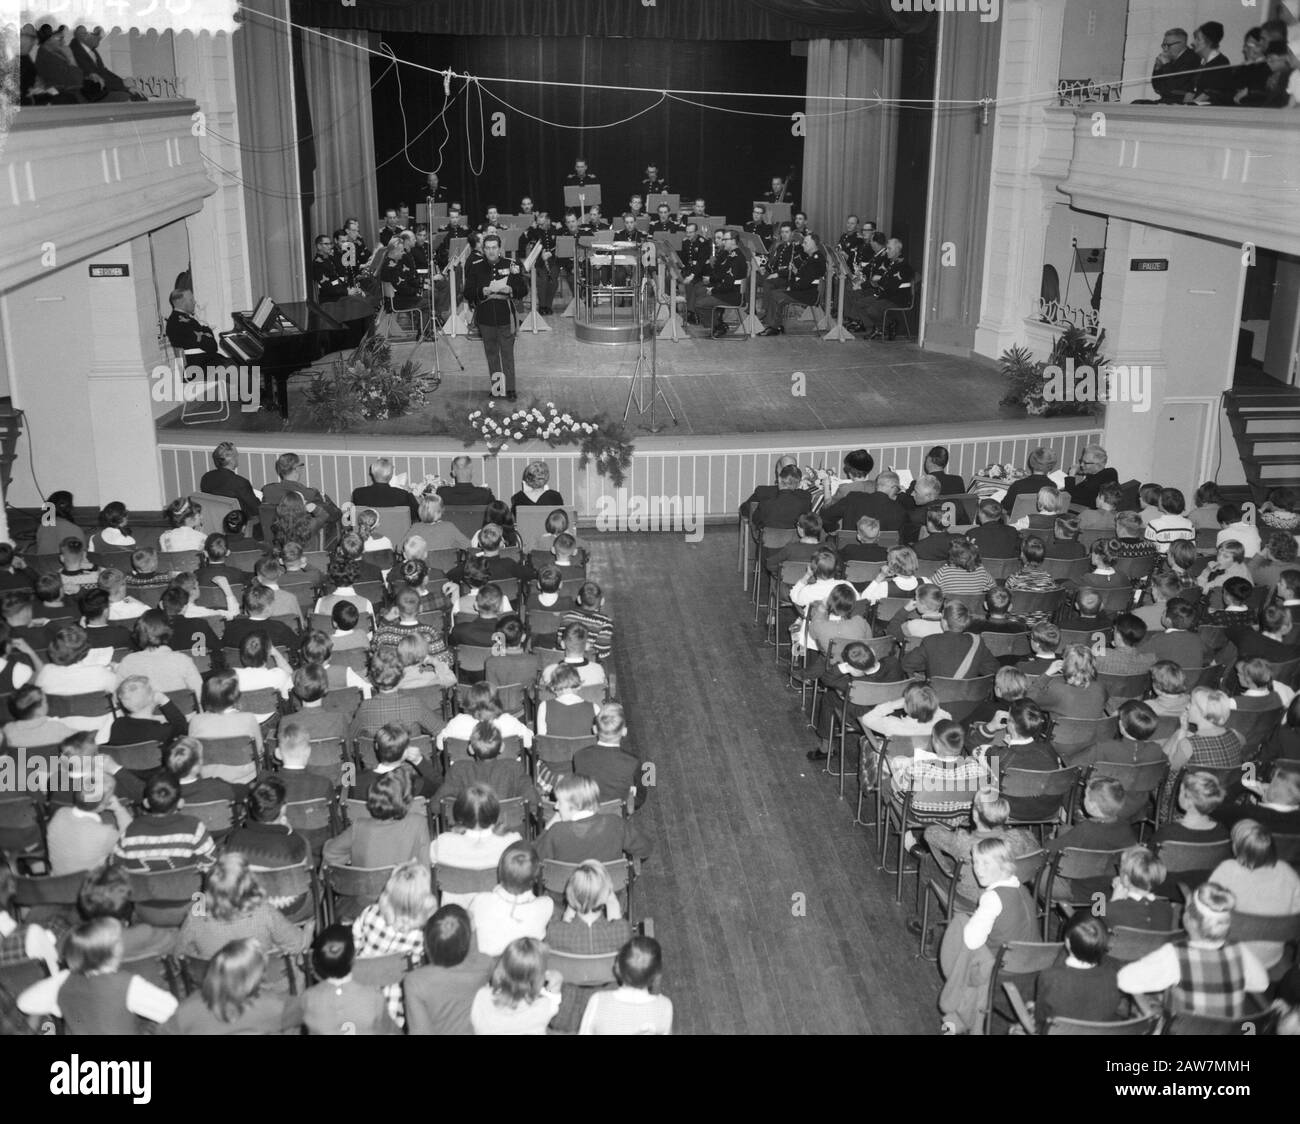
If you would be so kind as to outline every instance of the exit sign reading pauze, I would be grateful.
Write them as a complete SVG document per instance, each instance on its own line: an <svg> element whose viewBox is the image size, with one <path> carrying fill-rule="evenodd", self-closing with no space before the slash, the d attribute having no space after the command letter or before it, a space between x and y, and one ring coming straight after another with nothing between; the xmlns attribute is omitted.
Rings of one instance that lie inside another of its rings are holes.
<svg viewBox="0 0 1300 1124"><path fill-rule="evenodd" d="M1130 259L1130 270L1137 272L1160 272L1167 271L1169 266L1169 259L1141 258Z"/></svg>
<svg viewBox="0 0 1300 1124"><path fill-rule="evenodd" d="M89 264L89 278L124 278L129 276L129 264Z"/></svg>

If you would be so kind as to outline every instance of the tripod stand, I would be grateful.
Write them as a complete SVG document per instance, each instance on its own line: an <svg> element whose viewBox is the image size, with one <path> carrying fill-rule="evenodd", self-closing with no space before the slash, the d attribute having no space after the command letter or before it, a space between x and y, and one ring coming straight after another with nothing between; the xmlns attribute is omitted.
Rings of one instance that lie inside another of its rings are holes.
<svg viewBox="0 0 1300 1124"><path fill-rule="evenodd" d="M429 342L433 343L433 368L431 374L434 388L441 384L442 378L438 348L438 341L442 340L462 373L466 370L446 333L438 324L433 293L431 285L430 294L430 314L411 354L413 361L422 343ZM454 309L449 312L449 318L454 313Z"/></svg>
<svg viewBox="0 0 1300 1124"><path fill-rule="evenodd" d="M638 266L643 270L638 309L638 334L639 354L633 374L623 420L627 421L635 400L639 416L644 416L648 409L650 417L648 426L642 423L642 428L653 434L665 428L663 423L656 425L655 410L657 401L662 400L675 426L678 420L662 389L657 387L657 332L651 331L648 363L645 334L641 329L642 310L648 305L652 310L658 310L653 273L643 266ZM647 367L649 374L648 398L645 382Z"/></svg>

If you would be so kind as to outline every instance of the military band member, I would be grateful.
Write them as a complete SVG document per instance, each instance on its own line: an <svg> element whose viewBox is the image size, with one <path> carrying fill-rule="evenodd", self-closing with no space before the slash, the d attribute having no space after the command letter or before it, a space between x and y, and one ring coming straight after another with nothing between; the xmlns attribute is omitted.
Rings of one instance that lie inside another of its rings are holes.
<svg viewBox="0 0 1300 1124"><path fill-rule="evenodd" d="M344 222L347 241L351 243L354 249L357 266L359 267L369 260L371 252L360 230L359 220L354 217L350 217Z"/></svg>
<svg viewBox="0 0 1300 1124"><path fill-rule="evenodd" d="M868 332L868 339L881 338L884 314L889 308L904 306L911 302L914 272L903 256L902 240L892 238L887 241L886 257L873 268L863 289L847 294L845 312L855 320L860 321Z"/></svg>
<svg viewBox="0 0 1300 1124"><path fill-rule="evenodd" d="M566 177L564 186L573 186L584 187L591 184L599 184L599 178L589 169L586 159L581 157L575 160L574 169Z"/></svg>
<svg viewBox="0 0 1300 1124"><path fill-rule="evenodd" d="M378 244L385 247L405 229L400 223L397 208L388 208L385 213L385 225L380 229L378 237Z"/></svg>
<svg viewBox="0 0 1300 1124"><path fill-rule="evenodd" d="M792 303L810 306L818 303L826 270L825 260L813 237L806 235L801 246L802 254L799 262L785 288L773 290L763 317L765 328L761 335L768 336L783 334L782 320L785 307Z"/></svg>
<svg viewBox="0 0 1300 1124"><path fill-rule="evenodd" d="M674 220L667 203L660 203L657 209L657 216L652 222L650 226L651 233L680 233L683 229L682 225Z"/></svg>
<svg viewBox="0 0 1300 1124"><path fill-rule="evenodd" d="M489 226L498 231L502 228L501 216L496 205L489 205L486 210L485 218L478 228L480 233L486 233Z"/></svg>
<svg viewBox="0 0 1300 1124"><path fill-rule="evenodd" d="M701 231L699 224L689 219L685 225L685 235L679 256L682 262L688 324L699 324L695 302L704 293L714 245Z"/></svg>
<svg viewBox="0 0 1300 1124"><path fill-rule="evenodd" d="M644 200L642 196L638 194L634 194L629 198L628 208L635 218L640 218L645 217Z"/></svg>
<svg viewBox="0 0 1300 1124"><path fill-rule="evenodd" d="M776 243L768 259L766 270L760 277L759 302L764 309L769 307L774 292L788 288L802 255L799 241L794 237L792 221L786 220L780 224Z"/></svg>
<svg viewBox="0 0 1300 1124"><path fill-rule="evenodd" d="M477 327L483 342L489 376L495 380L489 394L496 398L495 374L504 376L503 396L512 401L517 399L514 359L515 327L514 300L526 296L528 285L517 263L507 261L502 257L500 237L496 235L486 235L482 241L482 257L467 267L465 277L466 295L475 305Z"/></svg>
<svg viewBox="0 0 1300 1124"><path fill-rule="evenodd" d="M666 179L660 175L658 167L652 163L646 166L644 177L641 183L642 194L647 198L651 195L668 193L669 189Z"/></svg>
<svg viewBox="0 0 1300 1124"><path fill-rule="evenodd" d="M697 315L709 317L712 327L711 336L716 339L724 337L729 329L717 310L723 307L737 307L741 304L742 287L748 272L748 266L738 247L737 236L734 230L720 231L722 243L720 256L716 257L710 268L706 293L699 296L696 301Z"/></svg>
<svg viewBox="0 0 1300 1124"><path fill-rule="evenodd" d="M448 200L448 191L441 183L437 173L428 173L424 183L417 194L423 202L435 204L445 204Z"/></svg>
<svg viewBox="0 0 1300 1124"><path fill-rule="evenodd" d="M333 244L329 236L322 235L316 238L315 255L312 262L312 276L317 289L317 302L322 304L339 300L348 295L351 287L347 273L335 257Z"/></svg>
<svg viewBox="0 0 1300 1124"><path fill-rule="evenodd" d="M766 248L770 243L773 233L772 227L767 221L765 206L754 204L751 220L742 225L745 232L755 234L762 242Z"/></svg>
<svg viewBox="0 0 1300 1124"><path fill-rule="evenodd" d="M858 216L854 214L849 214L846 219L844 231L837 241L838 248L845 253L851 263L856 262L858 258L865 250L866 236L861 229Z"/></svg>
<svg viewBox="0 0 1300 1124"><path fill-rule="evenodd" d="M215 334L211 328L194 317L196 302L192 290L179 288L172 291L169 298L172 310L167 319L165 333L170 345L184 352L201 353L196 356L187 356L187 364L194 359L202 366L220 365L226 362L219 350Z"/></svg>
<svg viewBox="0 0 1300 1124"><path fill-rule="evenodd" d="M530 216L534 214L534 204L532 198L528 196L521 197L518 214Z"/></svg>
<svg viewBox="0 0 1300 1124"><path fill-rule="evenodd" d="M535 243L542 242L542 247L536 261L537 290L535 294L539 314L550 315L552 311L552 304L558 284L558 261L555 256L556 244L556 235L552 228L547 211L540 211L533 214L533 223L524 232L520 240L519 254L521 258L526 258Z"/></svg>
<svg viewBox="0 0 1300 1124"><path fill-rule="evenodd" d="M794 229L796 237L801 241L810 231L807 214L801 211L794 213L793 217Z"/></svg>

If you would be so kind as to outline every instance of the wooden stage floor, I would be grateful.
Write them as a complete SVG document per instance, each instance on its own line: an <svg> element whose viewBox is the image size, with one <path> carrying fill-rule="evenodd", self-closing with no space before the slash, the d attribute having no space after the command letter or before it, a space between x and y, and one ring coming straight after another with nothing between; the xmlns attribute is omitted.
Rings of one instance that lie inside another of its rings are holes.
<svg viewBox="0 0 1300 1124"><path fill-rule="evenodd" d="M634 890L634 918L652 917L665 955L664 992L674 1001L677 1034L936 1034L939 1026L937 965L916 959L916 939L905 931L913 883L906 881L903 906L893 901L893 880L878 872L869 829L853 826L853 798L839 800L835 781L804 757L816 741L753 619L736 567L734 529L710 529L697 544L671 534L593 535L592 575L605 588L615 623L615 667L632 737L643 757L655 765L655 788L640 814L656 845Z"/></svg>
<svg viewBox="0 0 1300 1124"><path fill-rule="evenodd" d="M824 341L811 322L790 321L785 336L753 339L733 333L714 341L693 327L689 339L658 342L656 353L658 383L679 422L675 427L659 405L657 417L670 422L664 434L684 437L794 431L816 432L854 428L1023 418L1023 413L998 406L1005 385L992 362L927 352L907 341ZM520 403L553 401L566 411L585 418L600 413L622 418L638 356L637 345L593 345L577 341L570 319L551 317L552 333L521 333L515 350ZM462 337L440 338L436 346L442 381L426 409L404 418L365 425L366 433L433 436L446 431L441 419L483 408L487 400L488 372L481 342ZM302 399L310 375L304 372L290 380L290 431L313 432ZM261 430L281 428L272 415L236 413L223 428ZM434 363L434 344L393 344L393 356L398 364L412 354L428 370ZM466 367L462 375L449 347ZM336 358L330 355L316 366L326 366Z"/></svg>

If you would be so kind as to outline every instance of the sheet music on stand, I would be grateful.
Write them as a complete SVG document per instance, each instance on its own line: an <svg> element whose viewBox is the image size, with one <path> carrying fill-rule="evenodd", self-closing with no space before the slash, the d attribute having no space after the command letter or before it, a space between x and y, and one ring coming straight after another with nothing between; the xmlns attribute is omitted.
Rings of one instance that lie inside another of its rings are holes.
<svg viewBox="0 0 1300 1124"><path fill-rule="evenodd" d="M556 238L555 258L573 259L575 255L576 239L570 235L561 235Z"/></svg>
<svg viewBox="0 0 1300 1124"><path fill-rule="evenodd" d="M680 195L676 193L653 193L648 196L645 203L646 211L650 214L655 214L660 204L667 203L671 214L676 215L680 209Z"/></svg>
<svg viewBox="0 0 1300 1124"><path fill-rule="evenodd" d="M828 261L832 263L837 276L847 276L852 273L852 269L844 252L838 245L824 244L822 249Z"/></svg>
<svg viewBox="0 0 1300 1124"><path fill-rule="evenodd" d="M455 260L452 264L454 268L462 265L467 254L469 246L468 239L457 236L451 238L450 253Z"/></svg>
<svg viewBox="0 0 1300 1124"><path fill-rule="evenodd" d="M566 208L571 209L581 207L584 211L602 202L601 187L599 183L591 183L583 185L564 185L564 201Z"/></svg>
<svg viewBox="0 0 1300 1124"><path fill-rule="evenodd" d="M792 219L792 206L789 202L771 203L761 200L757 200L753 202L754 207L763 206L766 211L767 221L775 227L781 223Z"/></svg>
<svg viewBox="0 0 1300 1124"><path fill-rule="evenodd" d="M533 243L532 247L523 261L520 267L525 271L531 271L541 253L543 248L543 240L539 240Z"/></svg>

